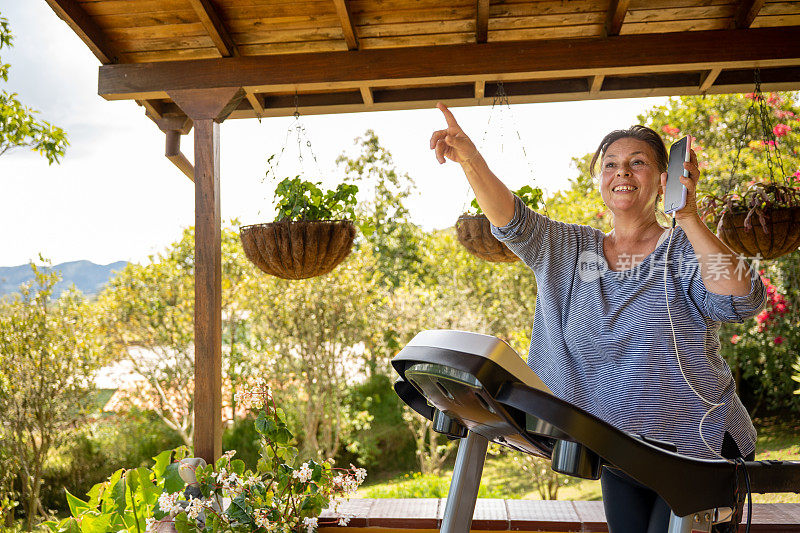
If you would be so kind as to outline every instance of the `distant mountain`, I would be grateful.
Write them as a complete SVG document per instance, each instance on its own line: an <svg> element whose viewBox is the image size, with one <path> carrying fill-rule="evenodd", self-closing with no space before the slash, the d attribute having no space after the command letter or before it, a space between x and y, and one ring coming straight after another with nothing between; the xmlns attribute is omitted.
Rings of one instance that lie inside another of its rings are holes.
<svg viewBox="0 0 800 533"><path fill-rule="evenodd" d="M84 260L62 263L44 270L54 270L60 272L62 280L54 286L54 297L58 297L62 292L70 288L74 284L84 295L95 295L101 291L104 286L115 274L126 266L128 262L120 261L105 265L99 265ZM17 292L20 285L33 279L33 275L29 264L11 267L0 267L0 296Z"/></svg>

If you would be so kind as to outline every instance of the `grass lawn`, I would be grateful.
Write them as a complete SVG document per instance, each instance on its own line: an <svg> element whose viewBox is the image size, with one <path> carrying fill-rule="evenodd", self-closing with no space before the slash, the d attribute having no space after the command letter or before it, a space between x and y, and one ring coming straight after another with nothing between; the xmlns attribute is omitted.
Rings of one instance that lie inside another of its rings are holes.
<svg viewBox="0 0 800 533"><path fill-rule="evenodd" d="M498 452L498 448L491 447L483 473L479 497L513 499L541 499L532 472L533 465L527 456L520 453ZM418 474L404 474L389 481L362 486L357 496L367 498L411 498L446 497L452 473L451 469L440 476L422 476ZM756 426L759 430L756 460L791 460L800 461L800 424L794 421L787 423L774 420L758 420ZM557 496L558 500L602 500L600 482L560 476L561 481L567 483L558 489ZM800 502L800 495L792 493L753 494L754 503Z"/></svg>

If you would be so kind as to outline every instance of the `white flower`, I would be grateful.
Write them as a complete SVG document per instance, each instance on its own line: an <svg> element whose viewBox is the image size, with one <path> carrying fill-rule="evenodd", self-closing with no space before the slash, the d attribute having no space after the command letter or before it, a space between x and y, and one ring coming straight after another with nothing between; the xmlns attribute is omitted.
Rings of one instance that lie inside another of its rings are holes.
<svg viewBox="0 0 800 533"><path fill-rule="evenodd" d="M223 455L223 457L227 458L228 461L230 461L236 453L236 450L228 450L230 451L226 451Z"/></svg>
<svg viewBox="0 0 800 533"><path fill-rule="evenodd" d="M350 520L350 517L348 516L343 516L339 518L338 523L339 526L347 526Z"/></svg>
<svg viewBox="0 0 800 533"><path fill-rule="evenodd" d="M151 531L156 521L155 520L155 519L151 517L146 519L146 531Z"/></svg>
<svg viewBox="0 0 800 533"><path fill-rule="evenodd" d="M254 520L257 526L267 528L269 529L270 523L267 517L268 513L267 509L256 509L254 512Z"/></svg>
<svg viewBox="0 0 800 533"><path fill-rule="evenodd" d="M192 498L187 508L187 515L191 520L196 520L200 512L203 510L204 506L202 499Z"/></svg>
<svg viewBox="0 0 800 533"><path fill-rule="evenodd" d="M313 533L316 528L317 528L318 524L318 520L316 517L312 518L310 518L306 517L303 521L303 526L307 528L306 529L307 533Z"/></svg>
<svg viewBox="0 0 800 533"><path fill-rule="evenodd" d="M292 475L294 479L298 479L301 482L306 482L311 481L312 471L307 463L303 463L300 469L293 472Z"/></svg>
<svg viewBox="0 0 800 533"><path fill-rule="evenodd" d="M354 474L359 485L364 481L367 475L366 469L362 468L356 468L354 465L350 464L352 470L353 468Z"/></svg>
<svg viewBox="0 0 800 533"><path fill-rule="evenodd" d="M178 499L181 493L179 492L170 493L162 492L158 499L158 504L160 509L166 513L179 512L183 509L178 504Z"/></svg>

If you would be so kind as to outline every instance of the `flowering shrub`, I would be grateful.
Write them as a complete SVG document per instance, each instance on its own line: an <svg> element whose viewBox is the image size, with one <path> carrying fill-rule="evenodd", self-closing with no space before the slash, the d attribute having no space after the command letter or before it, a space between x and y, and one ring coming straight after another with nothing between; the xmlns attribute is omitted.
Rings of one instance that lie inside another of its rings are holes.
<svg viewBox="0 0 800 533"><path fill-rule="evenodd" d="M322 510L327 508L337 515L340 502L354 493L366 477L366 471L352 465L347 469L334 468L332 458L322 462L310 460L295 467L298 454L293 435L286 425L285 413L275 405L268 385L261 379L253 390L236 394L236 401L261 409L254 426L261 437L262 452L255 471L246 470L244 462L233 458L236 451L228 451L212 465L205 465L201 459L186 458L189 452L185 447L160 453L152 470L144 468L117 472L106 482L95 486L89 493L89 502L67 494L73 516L58 523L47 523L52 531L87 531L84 524L97 524L97 531L159 531L241 533L248 532L309 533L317 529ZM350 517L338 516L330 521L345 526Z"/></svg>
<svg viewBox="0 0 800 533"><path fill-rule="evenodd" d="M774 276L761 269L760 274L767 291L767 301L764 309L755 317L755 321L749 321L744 324L723 324L721 333L722 351L732 370L743 400L753 414L800 407L800 397L792 395L797 386L791 377L794 373L792 366L798 364L797 347L800 343L800 333L797 326L797 310L789 303L791 299L781 292L781 286L787 282L773 283ZM782 270L771 270L774 275L785 274Z"/></svg>

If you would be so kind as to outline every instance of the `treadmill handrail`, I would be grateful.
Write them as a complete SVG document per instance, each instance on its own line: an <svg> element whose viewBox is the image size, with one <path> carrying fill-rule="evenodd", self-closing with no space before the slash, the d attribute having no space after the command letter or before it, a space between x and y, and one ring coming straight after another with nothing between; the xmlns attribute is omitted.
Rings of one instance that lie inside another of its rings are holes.
<svg viewBox="0 0 800 533"><path fill-rule="evenodd" d="M517 382L507 384L498 391L495 398L499 403L519 410L548 422L600 456L606 461L658 493L679 517L706 509L732 506L736 484L741 492L747 490L743 476L737 478L735 465L729 461L697 459L663 449L631 436L600 419L563 400ZM800 491L800 462L785 462L769 471L760 461L746 462L753 492L775 492L789 490ZM658 468L652 467L657 460Z"/></svg>

